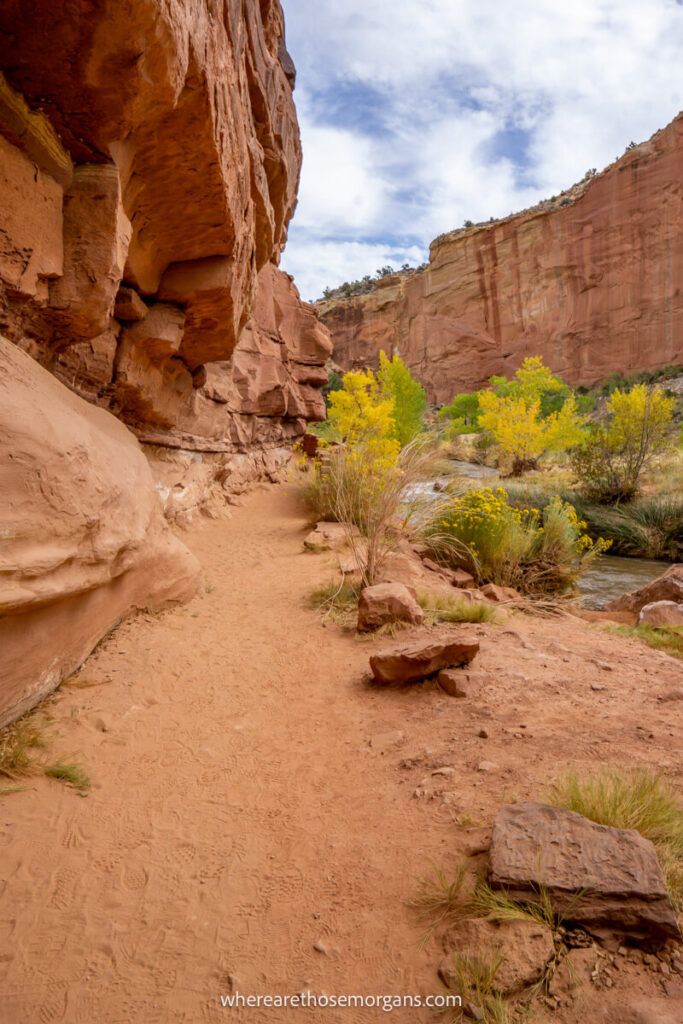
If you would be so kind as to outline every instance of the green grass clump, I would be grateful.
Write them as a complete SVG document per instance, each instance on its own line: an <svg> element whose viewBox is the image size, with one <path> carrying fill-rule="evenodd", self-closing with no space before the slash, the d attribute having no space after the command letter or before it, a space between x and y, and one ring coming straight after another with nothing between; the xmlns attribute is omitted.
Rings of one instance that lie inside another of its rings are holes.
<svg viewBox="0 0 683 1024"><path fill-rule="evenodd" d="M333 580L315 589L310 597L311 606L327 614L335 612L340 613L350 612L357 608L360 591L360 586L344 577L340 580Z"/></svg>
<svg viewBox="0 0 683 1024"><path fill-rule="evenodd" d="M34 767L34 759L33 754L36 749L44 746L44 739L43 734L33 715L26 715L0 732L0 775L12 779L31 774Z"/></svg>
<svg viewBox="0 0 683 1024"><path fill-rule="evenodd" d="M522 920L531 921L554 930L560 922L559 916L553 907L549 891L542 886L535 897L523 901L514 899L504 890L494 890L485 881L480 879L475 887L471 903L472 916L492 921L509 921Z"/></svg>
<svg viewBox="0 0 683 1024"><path fill-rule="evenodd" d="M498 622L500 618L498 609L484 601L469 601L455 594L451 596L446 594L436 595L418 592L418 602L425 612L426 618L430 623L481 623Z"/></svg>
<svg viewBox="0 0 683 1024"><path fill-rule="evenodd" d="M631 557L640 557L676 561L683 558L683 499L673 494L663 494L658 496L644 497L630 503L613 507L576 503L581 518L586 521L590 536L602 536L612 541L611 553Z"/></svg>
<svg viewBox="0 0 683 1024"><path fill-rule="evenodd" d="M636 770L628 772L608 771L584 779L570 772L554 783L549 792L549 802L580 814L594 822L614 828L636 830L655 845L671 897L677 907L683 907L683 802L674 788L657 774L646 770Z"/></svg>
<svg viewBox="0 0 683 1024"><path fill-rule="evenodd" d="M619 625L609 625L609 631L627 637L641 640L649 646L679 658L683 658L683 630L679 627L655 627L644 625L633 626Z"/></svg>
<svg viewBox="0 0 683 1024"><path fill-rule="evenodd" d="M74 788L80 790L85 790L90 788L91 782L89 777L83 768L75 764L59 761L44 768L44 774L48 777L56 779L70 785Z"/></svg>

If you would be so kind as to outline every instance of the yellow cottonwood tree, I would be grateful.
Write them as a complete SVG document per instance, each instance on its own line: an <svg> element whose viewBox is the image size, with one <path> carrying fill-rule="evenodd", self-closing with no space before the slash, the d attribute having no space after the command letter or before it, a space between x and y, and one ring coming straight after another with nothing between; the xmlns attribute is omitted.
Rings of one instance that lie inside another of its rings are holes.
<svg viewBox="0 0 683 1024"><path fill-rule="evenodd" d="M541 411L541 397L530 398L531 393L502 396L493 391L482 391L479 396L480 409L479 424L490 433L502 453L512 459L512 474L518 475L535 466L540 456L549 451L563 451L580 442L585 419L577 413L575 396L570 395L559 410L543 417Z"/></svg>
<svg viewBox="0 0 683 1024"><path fill-rule="evenodd" d="M390 465L396 461L401 446L395 436L394 401L383 394L375 376L371 371L350 371L343 375L342 387L329 395L330 408L328 412L329 438L343 443L351 450L362 447L376 459Z"/></svg>

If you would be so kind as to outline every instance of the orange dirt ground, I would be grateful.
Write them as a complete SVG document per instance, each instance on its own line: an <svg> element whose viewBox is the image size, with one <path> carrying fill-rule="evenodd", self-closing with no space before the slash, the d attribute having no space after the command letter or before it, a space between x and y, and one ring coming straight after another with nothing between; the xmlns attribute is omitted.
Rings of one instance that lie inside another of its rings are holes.
<svg viewBox="0 0 683 1024"><path fill-rule="evenodd" d="M202 521L186 538L205 568L201 597L159 616L139 615L112 634L46 708L52 719L47 757L79 762L94 780L88 796L40 775L26 780L27 790L0 800L0 1018L4 1024L164 1024L230 1021L374 1022L383 1019L408 1024L435 1019L424 1010L221 1009L219 995L237 989L243 993L443 993L435 971L443 953L436 937L418 951L421 926L404 904L433 863L451 872L465 851L481 847L500 802L540 796L552 775L565 768L648 765L683 783L683 705L671 695L683 685L682 663L570 616L551 620L517 614L503 623L445 628L479 638L483 647L475 665L492 677L477 699L452 700L432 683L399 690L372 690L364 680L369 654L393 642L386 637L360 641L309 607L309 594L334 573L334 555L302 553L306 519L290 485L256 491L228 520ZM626 963L614 988L599 993L589 984L574 1006L552 1013L540 1005L534 1020L579 1024L679 1024L683 1019L683 980ZM442 765L456 769L450 777L429 774Z"/></svg>

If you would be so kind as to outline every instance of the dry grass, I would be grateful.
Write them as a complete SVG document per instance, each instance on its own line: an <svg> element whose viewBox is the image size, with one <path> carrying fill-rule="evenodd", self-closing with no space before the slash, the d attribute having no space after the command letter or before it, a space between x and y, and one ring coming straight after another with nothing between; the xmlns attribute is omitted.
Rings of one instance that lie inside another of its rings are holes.
<svg viewBox="0 0 683 1024"><path fill-rule="evenodd" d="M418 592L418 602L425 612L425 617L429 623L495 623L500 621L500 611L493 606L483 601L470 601L456 595L436 595Z"/></svg>
<svg viewBox="0 0 683 1024"><path fill-rule="evenodd" d="M90 788L91 782L89 777L83 768L76 764L59 761L44 768L44 773L47 777L56 779L65 783L78 790L83 791Z"/></svg>
<svg viewBox="0 0 683 1024"><path fill-rule="evenodd" d="M609 771L582 778L571 772L563 776L550 788L548 800L555 805L574 811L599 824L621 829L635 829L655 845L672 900L678 909L683 908L683 802L675 789L665 780L653 772L645 770L624 771Z"/></svg>
<svg viewBox="0 0 683 1024"><path fill-rule="evenodd" d="M433 453L427 441L421 438L403 448L395 462L379 459L371 446L359 445L353 448L342 445L329 448L320 456L311 481L303 496L319 517L325 511L325 517L345 525L347 542L356 563L364 586L373 586L388 554L393 550L402 531L417 514L423 502L419 497L410 497L417 483L428 477Z"/></svg>
<svg viewBox="0 0 683 1024"><path fill-rule="evenodd" d="M12 779L30 775L35 768L34 759L34 750L44 747L44 736L42 730L33 714L27 714L0 732L0 775Z"/></svg>
<svg viewBox="0 0 683 1024"><path fill-rule="evenodd" d="M459 866L454 877L450 880L442 868L434 867L431 875L419 879L416 896L406 902L406 905L415 911L419 920L429 926L420 940L419 946L421 950L437 929L442 925L468 916L471 896L463 891L467 875L467 865L463 862Z"/></svg>
<svg viewBox="0 0 683 1024"><path fill-rule="evenodd" d="M544 926L554 931L561 921L554 908L548 890L541 886L535 898L522 901L513 899L505 890L493 890L485 881L479 880L475 888L471 903L471 916L492 921L506 921L527 920Z"/></svg>
<svg viewBox="0 0 683 1024"><path fill-rule="evenodd" d="M467 1008L468 1003L484 1014L475 1018L487 1024L507 1024L508 1016L505 1004L501 996L495 991L496 977L502 963L502 954L495 952L487 953L477 951L455 954L451 959L451 966L453 974L453 989L462 997L464 1013L460 1013L454 1020L462 1020L464 1015L470 1019L474 1016Z"/></svg>
<svg viewBox="0 0 683 1024"><path fill-rule="evenodd" d="M312 607L320 611L325 619L329 617L334 621L345 623L350 623L356 612L360 593L360 585L352 582L346 576L339 579L333 580L315 589L310 597L310 603Z"/></svg>

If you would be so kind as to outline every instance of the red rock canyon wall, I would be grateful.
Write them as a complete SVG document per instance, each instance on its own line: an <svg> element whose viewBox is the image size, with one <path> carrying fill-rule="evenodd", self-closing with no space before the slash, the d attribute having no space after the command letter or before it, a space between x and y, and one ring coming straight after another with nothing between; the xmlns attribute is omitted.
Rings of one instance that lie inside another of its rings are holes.
<svg viewBox="0 0 683 1024"><path fill-rule="evenodd" d="M386 278L373 293L344 300L332 299L318 307L334 339L334 360L344 368L377 365L379 350L398 351L439 404L449 400L455 392L479 387L490 375L513 372L525 356L540 354L546 363L575 385L589 385L618 371L626 374L683 363L683 114L647 142L627 152L618 162L556 199L504 220L450 233L433 243L429 267L423 272Z"/></svg>
<svg viewBox="0 0 683 1024"><path fill-rule="evenodd" d="M42 0L5 0L0 8L0 474L3 501L0 535L0 722L14 718L78 665L103 633L132 609L189 596L198 568L162 518L181 519L216 495L226 498L258 476L272 476L309 419L320 419L330 337L277 264L296 199L302 153L293 98L294 69L285 46L280 0L78 0L66 6Z"/></svg>

